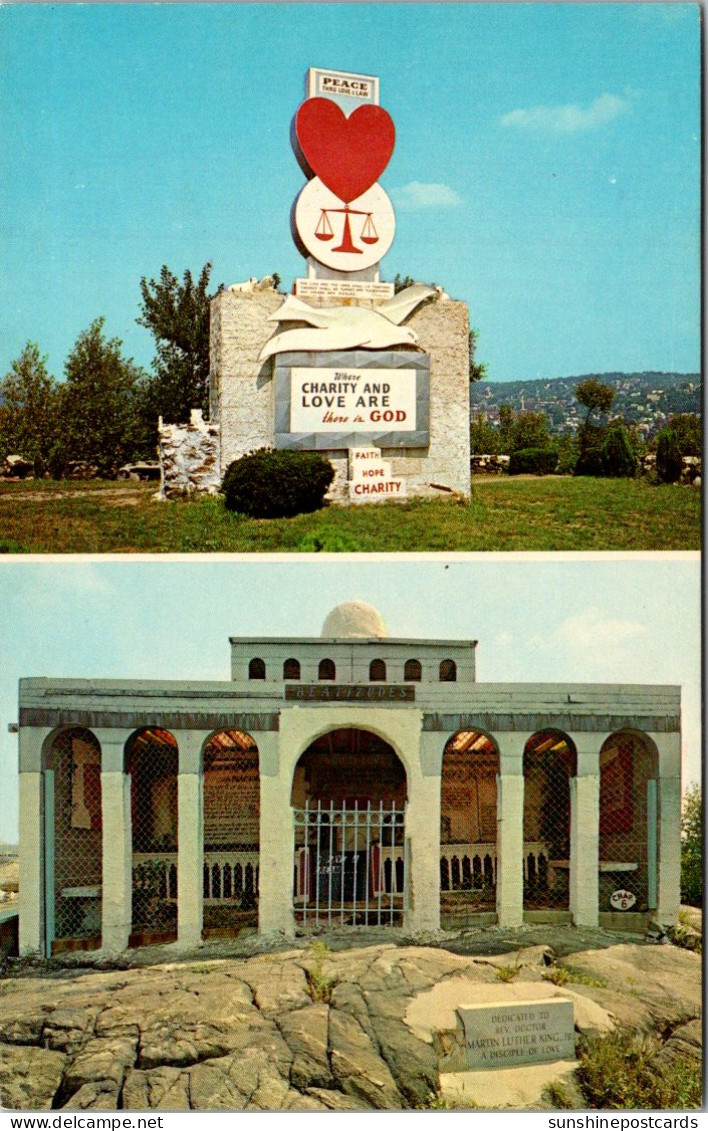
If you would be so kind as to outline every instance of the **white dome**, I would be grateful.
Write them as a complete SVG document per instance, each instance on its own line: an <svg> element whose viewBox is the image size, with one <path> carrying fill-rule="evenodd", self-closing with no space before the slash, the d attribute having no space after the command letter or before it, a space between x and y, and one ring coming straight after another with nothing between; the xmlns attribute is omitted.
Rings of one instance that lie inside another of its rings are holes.
<svg viewBox="0 0 708 1131"><path fill-rule="evenodd" d="M329 613L323 625L321 637L348 638L361 638L388 637L389 633L381 615L373 606L359 601L352 601L338 605Z"/></svg>

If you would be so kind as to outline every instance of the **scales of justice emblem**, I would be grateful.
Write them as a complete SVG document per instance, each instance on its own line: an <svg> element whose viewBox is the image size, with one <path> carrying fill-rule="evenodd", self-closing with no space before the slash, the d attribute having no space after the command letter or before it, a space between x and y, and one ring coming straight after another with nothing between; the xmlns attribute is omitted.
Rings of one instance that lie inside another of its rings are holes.
<svg viewBox="0 0 708 1131"><path fill-rule="evenodd" d="M310 256L325 266L343 273L359 272L377 264L390 247L395 233L395 217L389 197L377 182L389 162L395 143L395 129L391 118L383 108L373 104L358 106L348 117L336 102L324 97L311 97L300 106L295 119L295 151L309 179L296 201L294 213L296 239Z"/></svg>

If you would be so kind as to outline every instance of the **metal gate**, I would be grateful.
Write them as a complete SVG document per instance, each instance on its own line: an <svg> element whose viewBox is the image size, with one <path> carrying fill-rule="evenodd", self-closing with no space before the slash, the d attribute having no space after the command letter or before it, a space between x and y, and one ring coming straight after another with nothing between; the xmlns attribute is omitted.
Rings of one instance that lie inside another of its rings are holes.
<svg viewBox="0 0 708 1131"><path fill-rule="evenodd" d="M405 901L406 879L405 811L393 802L362 806L356 800L348 804L323 806L321 801L294 809L295 840L294 907L296 918L305 925L401 925Z"/></svg>

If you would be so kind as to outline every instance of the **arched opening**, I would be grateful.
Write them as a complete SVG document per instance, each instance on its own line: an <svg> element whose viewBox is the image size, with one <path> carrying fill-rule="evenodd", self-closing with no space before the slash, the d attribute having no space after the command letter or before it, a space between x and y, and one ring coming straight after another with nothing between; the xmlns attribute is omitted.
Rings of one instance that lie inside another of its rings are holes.
<svg viewBox="0 0 708 1131"><path fill-rule="evenodd" d="M404 669L404 681L419 682L422 680L422 664L416 659L410 659L405 662Z"/></svg>
<svg viewBox="0 0 708 1131"><path fill-rule="evenodd" d="M576 775L576 750L570 739L564 733L554 730L543 730L532 735L526 743L523 760L524 784L524 910L568 910L570 897L570 778Z"/></svg>
<svg viewBox="0 0 708 1131"><path fill-rule="evenodd" d="M295 916L305 924L400 924L402 920L405 878L405 849L404 820L407 791L406 771L392 747L383 739L368 731L343 727L320 736L302 753L294 772L291 796L295 825Z"/></svg>
<svg viewBox="0 0 708 1131"><path fill-rule="evenodd" d="M656 748L646 736L633 732L624 731L613 734L604 743L600 753L599 908L600 912L623 911L647 912L657 908L658 791L657 787L658 763Z"/></svg>
<svg viewBox="0 0 708 1131"><path fill-rule="evenodd" d="M284 661L283 668L283 680L299 680L301 676L301 669L300 662L294 658L289 658Z"/></svg>
<svg viewBox="0 0 708 1131"><path fill-rule="evenodd" d="M176 938L177 924L178 778L178 750L176 741L172 734L160 728L145 727L133 734L126 744L126 770L131 779L132 851L132 917L130 945L136 946L170 941Z"/></svg>
<svg viewBox="0 0 708 1131"><path fill-rule="evenodd" d="M369 680L372 682L384 682L386 679L386 665L384 661L380 659L374 659L370 662L369 671Z"/></svg>
<svg viewBox="0 0 708 1131"><path fill-rule="evenodd" d="M49 749L44 777L45 791L45 838L50 850L46 854L46 954L70 950L96 949L101 946L102 838L101 756L99 743L90 731L79 727L66 730L55 737Z"/></svg>
<svg viewBox="0 0 708 1131"><path fill-rule="evenodd" d="M204 914L204 937L236 934L243 928L257 925L260 811L259 757L257 745L250 735L236 730L216 732L207 742L203 755L204 797L204 867L203 880Z"/></svg>
<svg viewBox="0 0 708 1131"><path fill-rule="evenodd" d="M334 680L336 677L336 670L335 663L331 659L325 658L320 661L318 667L318 680Z"/></svg>
<svg viewBox="0 0 708 1131"><path fill-rule="evenodd" d="M497 778L499 771L499 754L494 740L483 731L465 730L457 733L447 742L443 755L441 785L440 872L440 901L442 925L446 930L465 922L470 915L496 910L497 850Z"/></svg>
<svg viewBox="0 0 708 1131"><path fill-rule="evenodd" d="M439 682L455 682L457 679L457 667L455 661L451 659L445 659L440 662L439 669Z"/></svg>
<svg viewBox="0 0 708 1131"><path fill-rule="evenodd" d="M253 658L249 662L248 675L249 680L266 680L266 665L262 658Z"/></svg>

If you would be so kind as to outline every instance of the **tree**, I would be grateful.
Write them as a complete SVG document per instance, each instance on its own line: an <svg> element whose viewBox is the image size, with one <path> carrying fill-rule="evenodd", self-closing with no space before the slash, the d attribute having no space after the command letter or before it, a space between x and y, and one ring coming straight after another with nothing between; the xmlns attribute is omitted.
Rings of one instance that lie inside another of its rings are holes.
<svg viewBox="0 0 708 1131"><path fill-rule="evenodd" d="M148 384L145 412L156 421L161 414L168 423L189 421L191 408L200 408L207 414L209 407L209 363L210 302L213 295L223 290L223 283L210 293L209 286L212 264L207 262L202 269L196 284L190 270L185 271L182 282L166 266L162 267L159 280L141 278L140 285L142 297L141 315L136 322L148 329L154 338L157 352L154 364L155 376Z"/></svg>
<svg viewBox="0 0 708 1131"><path fill-rule="evenodd" d="M590 423L590 416L595 410L599 411L601 417L607 414L615 398L615 389L611 386L603 383L593 376L577 384L575 391L576 398L587 410L585 424Z"/></svg>
<svg viewBox="0 0 708 1131"><path fill-rule="evenodd" d="M145 375L133 362L122 357L120 340L116 338L106 340L103 332L104 318L97 318L78 338L65 363L66 383L60 388L59 407L62 452L53 454L56 462L82 461L95 466L103 473L111 473L126 461L154 456L154 449L140 413Z"/></svg>
<svg viewBox="0 0 708 1131"><path fill-rule="evenodd" d="M18 454L35 463L35 473L41 474L45 470L55 437L57 424L57 384L46 368L46 357L42 357L36 343L28 342L19 357L11 363L10 371L0 384L0 456Z"/></svg>
<svg viewBox="0 0 708 1131"><path fill-rule="evenodd" d="M470 382L475 382L485 378L487 374L487 364L475 362L476 352L479 334L478 330L474 329L469 332L469 376Z"/></svg>
<svg viewBox="0 0 708 1131"><path fill-rule="evenodd" d="M485 413L481 411L472 421L470 428L470 452L475 455L496 454L500 453L500 437L499 430L493 427L488 421Z"/></svg>
<svg viewBox="0 0 708 1131"><path fill-rule="evenodd" d="M508 455L511 451L512 445L513 428L515 420L515 414L511 405L502 402L499 406L498 414L499 416L499 427L501 446L500 450Z"/></svg>
<svg viewBox="0 0 708 1131"><path fill-rule="evenodd" d="M532 448L546 448L550 446L551 440L546 415L542 412L525 411L518 414L511 428L511 452Z"/></svg>
<svg viewBox="0 0 708 1131"><path fill-rule="evenodd" d="M682 820L681 869L681 901L699 908L702 904L703 882L703 823L701 790L695 783L687 790L684 800Z"/></svg>

